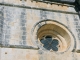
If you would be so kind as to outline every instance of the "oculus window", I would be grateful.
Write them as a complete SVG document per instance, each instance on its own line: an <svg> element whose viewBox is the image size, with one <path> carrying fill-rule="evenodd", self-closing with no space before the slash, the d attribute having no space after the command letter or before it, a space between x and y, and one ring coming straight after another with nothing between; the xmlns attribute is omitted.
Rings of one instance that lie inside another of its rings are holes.
<svg viewBox="0 0 80 60"><path fill-rule="evenodd" d="M47 21L43 20L45 21L41 21L35 25L34 29L32 29L32 35L31 33L32 37L33 43L39 47L41 49L45 51L50 51L61 52L72 51L73 50L75 45L76 45L75 42L75 40L72 33L71 34L70 30L67 29L64 25L57 22L50 20L52 21L48 20Z"/></svg>
<svg viewBox="0 0 80 60"><path fill-rule="evenodd" d="M59 41L56 39L52 38L52 36L48 35L46 36L42 36L44 37L40 40L43 45L44 43L43 47L48 50L52 50L51 49L54 51L58 51L58 49Z"/></svg>

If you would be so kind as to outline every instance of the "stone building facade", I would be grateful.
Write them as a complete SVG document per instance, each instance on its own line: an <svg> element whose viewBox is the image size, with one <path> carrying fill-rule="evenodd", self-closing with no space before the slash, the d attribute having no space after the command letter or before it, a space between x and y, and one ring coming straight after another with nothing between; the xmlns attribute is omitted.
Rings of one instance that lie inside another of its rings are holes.
<svg viewBox="0 0 80 60"><path fill-rule="evenodd" d="M0 60L79 60L80 58L80 25L80 0L61 0L0 0Z"/></svg>

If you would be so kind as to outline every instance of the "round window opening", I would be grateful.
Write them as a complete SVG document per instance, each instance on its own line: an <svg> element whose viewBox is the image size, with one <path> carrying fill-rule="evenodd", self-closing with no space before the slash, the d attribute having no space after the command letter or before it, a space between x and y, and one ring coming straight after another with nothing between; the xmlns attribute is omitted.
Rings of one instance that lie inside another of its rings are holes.
<svg viewBox="0 0 80 60"><path fill-rule="evenodd" d="M59 40L58 42L58 40L53 38L52 36L48 35L47 36L43 36L43 37L40 41L43 45L44 48L48 50L58 51Z"/></svg>
<svg viewBox="0 0 80 60"><path fill-rule="evenodd" d="M63 52L68 51L72 51L74 48L74 43L75 45L73 34L72 36L72 32L71 34L70 32L66 27L61 24L57 22L51 21L46 21L46 24L45 21L42 21L38 23L35 27L32 34L33 36L32 35L33 39L33 41L34 39L36 43L40 49L44 49L50 51Z"/></svg>

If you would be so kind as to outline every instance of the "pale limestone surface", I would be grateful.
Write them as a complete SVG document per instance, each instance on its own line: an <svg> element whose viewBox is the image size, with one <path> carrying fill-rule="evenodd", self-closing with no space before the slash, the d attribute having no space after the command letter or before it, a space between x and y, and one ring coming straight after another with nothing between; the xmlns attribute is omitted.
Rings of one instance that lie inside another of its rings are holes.
<svg viewBox="0 0 80 60"><path fill-rule="evenodd" d="M42 54L38 52L40 51L38 50L25 49L21 49L9 48L1 48L1 60L79 60L80 59L79 55L80 57L80 54L78 53L68 52L61 54L53 52L45 52L45 50Z"/></svg>
<svg viewBox="0 0 80 60"><path fill-rule="evenodd" d="M76 14L71 14L58 12L48 11L34 9L28 8L23 8L24 6L33 7L47 9L51 10L55 10L70 12L76 13L76 12L74 8L75 7L71 7L59 5L59 6L55 4L49 4L32 1L34 2L29 1L31 0L28 0L24 2L25 1L15 0L0 0L0 3L8 4L12 4L13 6L5 5L0 5L0 26L1 24L0 29L1 31L1 28L3 32L0 32L2 35L2 39L0 39L0 42L5 46L9 45L13 45L28 46L37 47L37 44L34 44L34 42L37 41L32 39L32 29L34 28L35 24L36 24L41 21L48 20L46 19L56 21L66 26L67 26L67 28L71 31L75 38L76 42L76 49L74 50L80 49L80 34L79 36L80 32L80 28L79 24L80 26L79 16ZM63 53L52 52L38 49L39 50L30 49L26 49L14 48L10 48L4 47L6 48L1 47L0 50L0 60L80 60L80 53L68 51ZM16 5L23 6L21 7L14 7L15 4ZM4 26L2 27L1 27L2 25ZM3 21L3 24L2 23Z"/></svg>

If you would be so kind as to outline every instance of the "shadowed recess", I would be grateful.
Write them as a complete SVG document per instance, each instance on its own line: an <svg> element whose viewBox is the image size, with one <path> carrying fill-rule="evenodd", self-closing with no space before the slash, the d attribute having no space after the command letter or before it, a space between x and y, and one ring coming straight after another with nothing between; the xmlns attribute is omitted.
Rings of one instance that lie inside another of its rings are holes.
<svg viewBox="0 0 80 60"><path fill-rule="evenodd" d="M48 50L52 49L54 51L58 51L58 47L57 46L59 43L57 39L52 39L52 36L48 36L44 37L46 39L42 39L40 40L43 45L44 43L44 46L42 46Z"/></svg>

